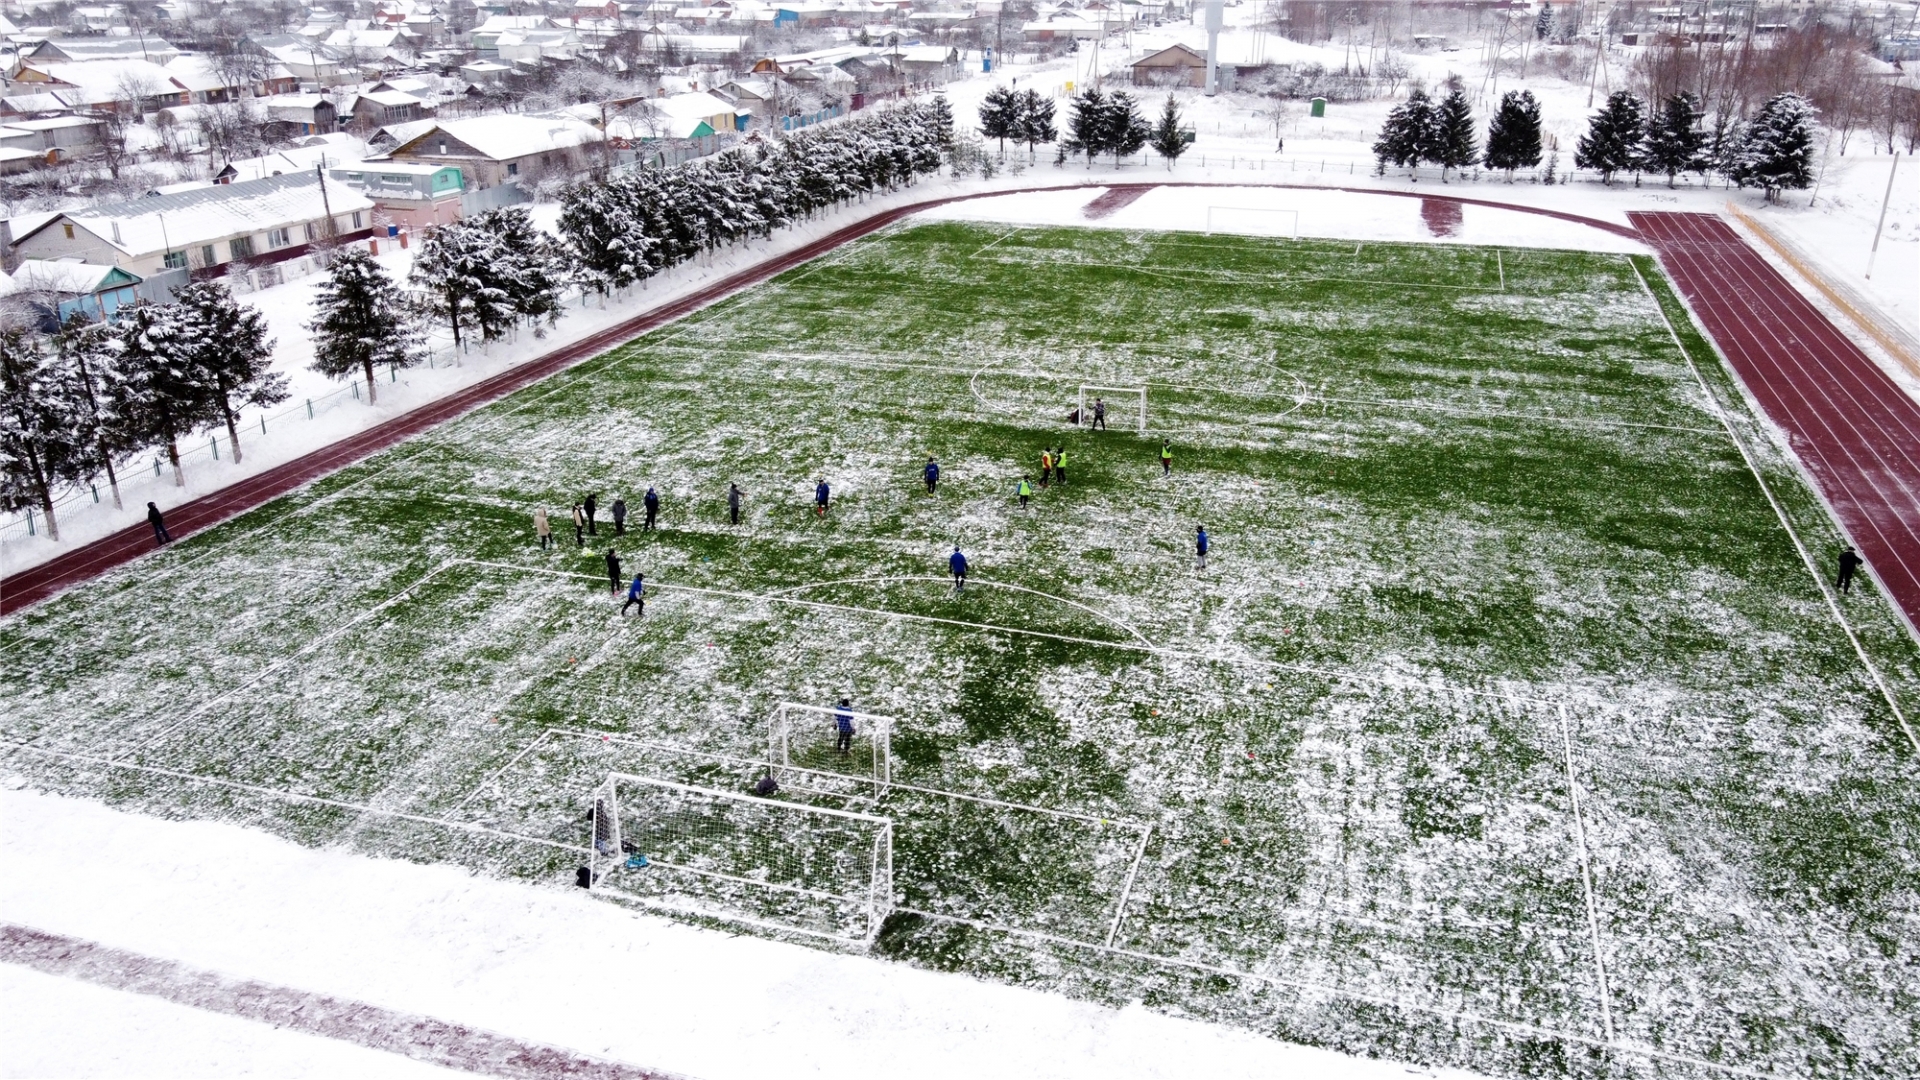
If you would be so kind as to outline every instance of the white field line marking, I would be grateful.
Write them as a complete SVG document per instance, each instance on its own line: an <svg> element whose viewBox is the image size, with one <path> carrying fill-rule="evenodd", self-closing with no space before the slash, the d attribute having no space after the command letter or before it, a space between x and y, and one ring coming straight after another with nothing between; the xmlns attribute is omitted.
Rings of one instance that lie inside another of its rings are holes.
<svg viewBox="0 0 1920 1080"><path fill-rule="evenodd" d="M1353 254L1356 259L1359 257L1363 245L1357 242Z"/></svg>
<svg viewBox="0 0 1920 1080"><path fill-rule="evenodd" d="M1015 584L991 581L981 581L982 586L1016 591L1040 597L1083 610L1125 631L1146 647L1153 648L1153 643L1129 624L1082 603ZM783 598L791 593L846 584L856 584L919 581L945 584L947 579L924 575L889 575L816 582L790 587L762 595L768 599Z"/></svg>
<svg viewBox="0 0 1920 1080"><path fill-rule="evenodd" d="M182 726L197 718L211 708L251 687L272 674L408 597L415 590L460 561L455 558L442 563L380 603L313 639L293 652L265 666L252 676L219 694L198 704L153 734L132 743L123 753L131 753L153 745ZM141 734L137 729L128 736L136 738Z"/></svg>
<svg viewBox="0 0 1920 1080"><path fill-rule="evenodd" d="M1607 1042L1613 1043L1616 1038L1610 1003L1610 986L1603 957L1596 898L1591 871L1587 837L1581 805L1567 708L1563 703L1558 710L1563 739L1563 751L1582 882L1601 1012Z"/></svg>
<svg viewBox="0 0 1920 1080"><path fill-rule="evenodd" d="M1323 283L1341 283L1404 289L1424 288L1476 293L1493 293L1497 290L1475 285L1460 285L1430 282L1305 275L1263 274L1242 271L1163 267L1144 264L1009 258L1003 254L986 260L1006 265L1043 266L1062 270L1083 269L1112 269L1159 277L1190 281L1197 276L1209 277L1221 284L1234 284L1274 288Z"/></svg>
<svg viewBox="0 0 1920 1080"><path fill-rule="evenodd" d="M1104 944L1111 948L1124 918L1134 882L1150 838L1151 824L1142 829L1139 844L1120 892L1114 915Z"/></svg>
<svg viewBox="0 0 1920 1080"><path fill-rule="evenodd" d="M523 835L476 824L382 808L319 796L301 794L228 779L212 777L164 767L130 763L97 756L38 747L10 740L4 740L17 750L110 768L130 770L237 790L290 801L328 806L356 812L445 827L589 855L590 849L544 838Z"/></svg>
<svg viewBox="0 0 1920 1080"><path fill-rule="evenodd" d="M1288 409L1242 420L1225 420L1212 423L1164 425L1155 423L1153 430L1183 432L1203 430L1209 427L1240 428L1280 420L1308 404L1310 391L1301 376L1274 362L1243 357L1249 363L1270 365L1296 382L1299 386L1294 392L1238 389L1208 384L1180 383L1138 380L1138 387L1148 389L1200 391L1224 396L1257 399L1274 398L1294 402ZM1000 369L988 364L974 371L969 379L969 389L974 398L989 411L1018 418L1024 415L1018 408L1000 406L990 400L978 389L978 379L985 374L1074 385L1075 375L1052 371L1028 371L1017 369ZM1036 406L1035 413L1045 412Z"/></svg>
<svg viewBox="0 0 1920 1080"><path fill-rule="evenodd" d="M1511 419L1532 420L1549 423L1564 423L1596 426L1671 431L1675 432L1718 436L1723 435L1724 430L1617 420L1481 409L1404 400L1337 397L1316 394L1313 399L1325 403L1352 404L1437 411L1466 418Z"/></svg>
<svg viewBox="0 0 1920 1080"><path fill-rule="evenodd" d="M657 911L693 916L744 925L779 934L800 934L844 945L858 945L866 942L865 938L789 925L777 924L732 912L713 910L689 903L674 903L662 899L643 896L613 887L603 887L597 884L589 892L602 896L612 897Z"/></svg>
<svg viewBox="0 0 1920 1080"><path fill-rule="evenodd" d="M547 740L554 732L550 729L542 732L503 766L486 777L470 792L452 807L449 812L456 812L463 808L466 804L486 790L502 776Z"/></svg>
<svg viewBox="0 0 1920 1080"><path fill-rule="evenodd" d="M1650 300L1654 305L1675 346L1687 363L1707 398L1710 410L1725 428L1814 580L1835 620L1846 635L1863 666L1889 706L1899 726L1915 749L1920 751L1920 737L1911 726L1888 684L1872 661L1846 617L1816 562L1792 524L1784 508L1767 483L1750 453L1722 408L1718 398L1694 362L1645 278L1630 257L1626 257ZM1722 355L1721 361L1743 393L1749 408L1762 415L1737 371ZM1844 530L1832 507L1821 500L1829 515L1844 535ZM1710 338L1703 334L1703 339L1717 351ZM1818 494L1817 484L1807 483Z"/></svg>
<svg viewBox="0 0 1920 1080"><path fill-rule="evenodd" d="M990 242L971 253L967 258L976 258L983 252L993 247L1023 231L1020 227L1016 227L1009 230Z"/></svg>
<svg viewBox="0 0 1920 1080"><path fill-rule="evenodd" d="M1504 266L1501 250L1496 248L1495 250L1496 258L1496 263L1499 274L1500 290L1503 293L1507 291L1506 280L1504 274Z"/></svg>

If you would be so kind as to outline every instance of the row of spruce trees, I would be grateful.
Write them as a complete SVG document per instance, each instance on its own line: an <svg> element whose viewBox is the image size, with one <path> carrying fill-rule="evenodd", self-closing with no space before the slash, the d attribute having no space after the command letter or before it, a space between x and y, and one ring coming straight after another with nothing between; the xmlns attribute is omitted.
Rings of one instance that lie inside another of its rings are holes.
<svg viewBox="0 0 1920 1080"><path fill-rule="evenodd" d="M1094 86L1075 94L1070 101L1066 138L1062 139L1055 126L1054 102L1031 89L1020 93L1002 85L986 94L979 111L979 130L984 137L999 140L1003 151L1007 140L1026 143L1030 154L1039 143L1059 142L1056 164L1063 163L1068 155L1085 155L1089 166L1102 154L1112 154L1115 161L1150 147L1167 161L1170 168L1190 144L1175 95L1168 94L1157 122L1148 122L1136 99L1124 90L1109 94Z"/></svg>
<svg viewBox="0 0 1920 1080"><path fill-rule="evenodd" d="M1623 172L1665 175L1670 186L1681 173L1719 174L1740 187L1759 187L1772 199L1782 190L1806 188L1812 181L1815 110L1805 98L1791 93L1776 95L1748 122L1727 121L1709 128L1699 99L1687 91L1670 96L1656 111L1631 92L1619 91L1591 119L1576 147L1575 166L1600 172L1606 184ZM1508 173L1539 166L1543 154L1540 104L1529 91L1506 92L1488 124L1484 153L1480 147L1472 109L1464 92L1454 88L1437 102L1417 88L1390 112L1373 147L1379 169L1437 165L1446 173L1478 164Z"/></svg>
<svg viewBox="0 0 1920 1080"><path fill-rule="evenodd" d="M853 199L898 188L938 169L952 142L952 120L944 98L868 112L843 122L671 167L653 167L572 188L564 197L558 240L537 228L524 208L499 208L431 230L418 248L407 283L397 281L362 247L334 251L316 293L311 332L317 371L332 377L363 377L370 402L377 394L376 371L425 363L424 330L431 321L450 328L457 346L500 340L525 325L538 334L558 320L570 289L620 289L729 242L770 235L775 229ZM0 330L0 511L37 508L51 537L59 538L54 496L63 489L104 477L118 507L121 470L132 457L160 447L184 486L179 444L195 434L224 427L234 460L240 462L239 413L281 403L289 397L287 377L270 371L274 344L258 311L237 301L225 284L209 281L177 289L175 302L123 308L112 324L76 316L51 335L14 325Z"/></svg>

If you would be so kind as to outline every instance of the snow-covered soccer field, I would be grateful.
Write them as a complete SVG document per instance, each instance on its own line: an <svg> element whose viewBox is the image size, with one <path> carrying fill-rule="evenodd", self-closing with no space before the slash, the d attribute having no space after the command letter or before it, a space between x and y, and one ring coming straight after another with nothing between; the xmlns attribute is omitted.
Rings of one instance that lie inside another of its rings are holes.
<svg viewBox="0 0 1920 1080"><path fill-rule="evenodd" d="M895 911L871 948L901 961L1174 1012L1340 1049L1505 1073L1895 1075L1920 1069L1920 844L1911 721L1920 710L1920 649L1870 583L1836 604L1821 591L1839 536L1647 258L1614 254L947 223L886 231L0 625L3 768L40 786L155 814L237 820L308 843L459 865L563 889L586 858L593 788L614 771L744 792L766 754L775 704L837 700L893 717L891 790L831 781L784 797L893 819ZM1065 425L1081 385L1148 387L1148 438L1117 403L1105 433ZM651 586L646 618L621 617L602 564L609 543ZM1013 486L1063 444L1069 480L1019 507ZM654 900L716 912L741 896L654 880ZM576 548L565 511L590 490L601 498L600 535ZM665 500L660 532L634 532L648 485ZM955 542L974 563L964 596L943 575ZM605 509L617 493L634 508L627 536L613 540ZM536 505L554 515L557 549L540 551L530 521ZM1195 568L1191 537L1201 523L1215 539L1209 568ZM758 912L831 930L840 913ZM727 483L747 491L743 524L726 524ZM943 466L935 496L918 479L929 453ZM810 508L819 478L835 490L826 519ZM868 767L815 752L808 763L829 772Z"/></svg>

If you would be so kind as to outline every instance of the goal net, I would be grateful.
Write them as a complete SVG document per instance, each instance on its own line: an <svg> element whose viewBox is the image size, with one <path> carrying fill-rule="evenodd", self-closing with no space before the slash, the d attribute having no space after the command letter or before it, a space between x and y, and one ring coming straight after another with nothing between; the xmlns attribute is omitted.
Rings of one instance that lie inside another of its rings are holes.
<svg viewBox="0 0 1920 1080"><path fill-rule="evenodd" d="M611 773L593 795L591 877L595 890L647 905L832 939L871 942L892 907L892 822L889 818L683 784L629 774Z"/></svg>
<svg viewBox="0 0 1920 1080"><path fill-rule="evenodd" d="M1293 238L1299 237L1299 214L1298 210L1266 208L1210 205L1207 210L1207 233L1219 232Z"/></svg>
<svg viewBox="0 0 1920 1080"><path fill-rule="evenodd" d="M1143 386L1123 387L1080 386L1078 393L1078 412L1081 426L1092 427L1096 422L1097 404L1104 407L1104 425L1119 423L1124 428L1131 420L1140 435L1147 434L1147 390Z"/></svg>
<svg viewBox="0 0 1920 1080"><path fill-rule="evenodd" d="M776 707L772 721L769 763L783 784L815 785L828 775L849 777L872 783L875 795L891 782L890 738L895 718L853 710L781 701ZM840 728L843 713L853 730L844 740Z"/></svg>

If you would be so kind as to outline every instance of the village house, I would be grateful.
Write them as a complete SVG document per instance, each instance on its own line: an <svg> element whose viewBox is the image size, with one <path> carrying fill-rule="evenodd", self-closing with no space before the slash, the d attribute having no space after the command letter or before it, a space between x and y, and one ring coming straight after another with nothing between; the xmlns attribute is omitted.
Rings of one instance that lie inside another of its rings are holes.
<svg viewBox="0 0 1920 1080"><path fill-rule="evenodd" d="M357 96L351 110L356 130L369 130L394 124L417 121L430 115L431 111L420 98L402 91L389 89L371 91Z"/></svg>
<svg viewBox="0 0 1920 1080"><path fill-rule="evenodd" d="M135 304L143 278L112 264L98 264L71 257L53 260L27 259L10 276L0 277L0 292L7 306L26 311L44 333L56 331L75 313L95 322L115 320L120 309Z"/></svg>
<svg viewBox="0 0 1920 1080"><path fill-rule="evenodd" d="M581 172L602 135L594 126L568 118L510 114L437 121L431 129L389 150L387 157L393 161L450 165L460 168L471 190L481 190L512 182L527 190L547 178L567 179Z"/></svg>
<svg viewBox="0 0 1920 1080"><path fill-rule="evenodd" d="M377 211L392 223L413 228L423 228L450 223L461 216L464 185L461 170L455 166L387 160L336 167L328 171L331 178L359 190L374 202Z"/></svg>
<svg viewBox="0 0 1920 1080"><path fill-rule="evenodd" d="M6 81L6 95L58 93L74 104L76 108L93 111L135 109L144 113L171 106L189 104L189 91L162 66L136 58L74 62L24 61Z"/></svg>

